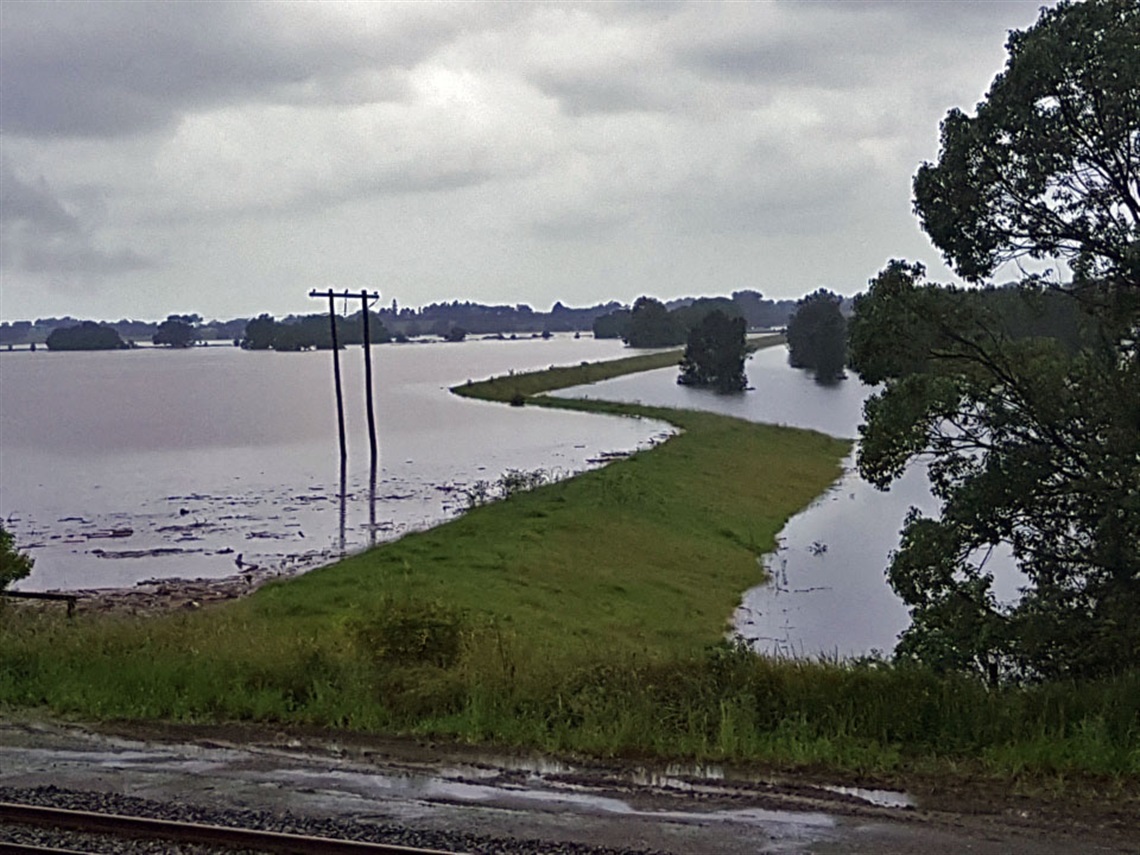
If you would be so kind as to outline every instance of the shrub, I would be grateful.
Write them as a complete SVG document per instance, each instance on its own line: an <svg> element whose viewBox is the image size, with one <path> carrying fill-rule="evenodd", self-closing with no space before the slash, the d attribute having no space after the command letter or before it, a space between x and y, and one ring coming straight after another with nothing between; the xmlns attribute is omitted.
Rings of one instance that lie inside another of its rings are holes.
<svg viewBox="0 0 1140 855"><path fill-rule="evenodd" d="M34 560L29 556L20 552L15 548L13 535L0 525L0 591L6 590L8 585L29 575L34 564Z"/></svg>
<svg viewBox="0 0 1140 855"><path fill-rule="evenodd" d="M358 651L374 665L431 665L441 668L450 668L459 660L469 622L464 612L438 601L407 600L401 602L387 597L377 608L350 623L350 631Z"/></svg>

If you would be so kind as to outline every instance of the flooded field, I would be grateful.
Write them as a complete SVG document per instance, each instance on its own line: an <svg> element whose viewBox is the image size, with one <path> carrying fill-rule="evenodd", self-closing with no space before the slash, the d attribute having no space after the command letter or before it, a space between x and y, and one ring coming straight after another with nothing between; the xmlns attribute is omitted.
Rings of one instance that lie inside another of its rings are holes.
<svg viewBox="0 0 1140 855"><path fill-rule="evenodd" d="M0 513L19 544L37 560L33 573L16 587L26 590L81 589L130 586L155 577L218 578L241 572L291 572L319 565L340 554L445 520L466 505L466 490L480 480L493 482L510 468L564 475L598 464L605 453L642 447L666 436L667 426L646 421L507 407L461 399L447 392L448 386L497 374L621 356L621 342L566 338L381 346L372 349L380 464L375 484L370 481L361 348L342 351L349 454L344 490L341 486L331 355L327 352L295 353L247 352L230 347L90 353L6 352L0 361Z"/></svg>
<svg viewBox="0 0 1140 855"><path fill-rule="evenodd" d="M449 394L448 386L497 374L624 355L620 341L553 339L376 347L373 356L381 467L371 483L359 347L342 353L348 420L349 464L342 489L330 355L250 353L230 348L77 354L17 353L0 357L0 512L20 545L36 558L35 572L18 586L25 590L121 588L152 579L225 577L300 572L344 554L443 521L466 507L468 490L511 469L543 470L560 477L602 463L608 453L649 446L669 435L662 423L477 403ZM913 468L885 494L860 481L850 457L845 476L783 530L778 551L765 559L772 582L744 592L734 620L737 632L764 653L844 657L891 651L909 616L885 581L885 567L908 508L938 511L921 468ZM756 353L747 364L751 391L734 397L677 385L675 368L633 375L558 393L706 410L854 438L869 389L854 378L827 388L787 365L783 347ZM1013 596L1019 575L999 557L997 592Z"/></svg>
<svg viewBox="0 0 1140 855"><path fill-rule="evenodd" d="M779 655L846 657L891 651L909 619L906 608L887 585L885 574L890 552L898 546L899 532L908 509L915 506L932 516L939 510L921 465L912 467L885 493L860 480L852 457L845 461L845 476L809 508L791 520L781 534L778 551L764 561L772 582L747 591L733 619L736 631L760 651ZM755 421L809 428L840 437L855 438L862 415L862 404L872 390L853 376L832 387L816 384L807 372L788 367L786 348L761 349L746 363L751 390L742 395L726 395L677 385L675 369L664 369L561 391L562 395L708 410ZM1020 578L1008 559L999 555L992 560L998 596L1012 597Z"/></svg>

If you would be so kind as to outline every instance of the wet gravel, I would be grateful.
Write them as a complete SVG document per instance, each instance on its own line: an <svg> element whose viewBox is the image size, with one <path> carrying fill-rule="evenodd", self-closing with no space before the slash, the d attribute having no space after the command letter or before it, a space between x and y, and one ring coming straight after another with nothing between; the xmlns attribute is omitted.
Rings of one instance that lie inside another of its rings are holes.
<svg viewBox="0 0 1140 855"><path fill-rule="evenodd" d="M221 809L171 802L163 802L116 794L61 789L53 786L31 788L0 787L0 801L73 810L110 813L159 819L389 844L479 855L530 855L535 852L556 855L666 855L656 850L615 848L578 843L496 837L457 832L408 828L388 822L337 819L246 809ZM212 855L223 852L233 855L234 850L209 846L126 839L13 824L0 824L0 850L8 843L95 853L181 853L185 855Z"/></svg>

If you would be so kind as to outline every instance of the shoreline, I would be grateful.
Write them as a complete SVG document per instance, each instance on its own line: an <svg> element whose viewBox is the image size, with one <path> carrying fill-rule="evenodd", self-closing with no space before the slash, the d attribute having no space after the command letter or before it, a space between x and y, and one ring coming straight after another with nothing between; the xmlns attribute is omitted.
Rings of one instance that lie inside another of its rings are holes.
<svg viewBox="0 0 1140 855"><path fill-rule="evenodd" d="M271 581L291 579L325 564L307 568L265 568L222 577L202 577L191 579L180 577L144 580L130 587L53 590L44 593L75 596L75 614L80 615L114 615L146 616L183 610L192 611L246 597ZM58 603L0 597L0 607L28 610L48 611L60 607Z"/></svg>
<svg viewBox="0 0 1140 855"><path fill-rule="evenodd" d="M44 593L73 595L76 599L76 614L150 615L183 610L190 611L246 597L271 581L292 579L367 551L370 547L365 545L361 550L329 555L312 564L295 564L297 555L287 556L271 565L218 577L193 577L174 576L141 580L128 587L70 588L45 588ZM675 364L683 350L672 348L576 365L554 366L536 371L507 375L450 387L448 391L458 397L501 403L509 399L502 393L502 385L509 382L514 390L520 382L526 387L528 404L557 409L575 409L572 405L540 396L546 392L578 385L589 385L616 377L649 371ZM783 335L766 334L748 338L749 352L784 343ZM6 600L11 608L50 610L54 605L39 600ZM625 459L627 452L613 453L613 460ZM585 407L601 414L606 412L603 401L601 408ZM389 540L375 543L380 547ZM428 528L447 521L443 519Z"/></svg>

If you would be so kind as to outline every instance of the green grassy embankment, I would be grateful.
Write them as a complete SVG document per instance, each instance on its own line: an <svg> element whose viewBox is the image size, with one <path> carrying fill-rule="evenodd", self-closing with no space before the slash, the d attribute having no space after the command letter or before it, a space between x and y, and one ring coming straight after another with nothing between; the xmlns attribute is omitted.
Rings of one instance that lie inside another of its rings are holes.
<svg viewBox="0 0 1140 855"><path fill-rule="evenodd" d="M586 401L533 398L538 404L668 420L683 431L660 446L595 471L481 507L430 531L416 533L220 608L148 618L80 616L73 620L9 608L0 619L0 703L89 718L275 722L443 737L602 755L715 758L892 778L918 769L954 780L976 775L1061 787L1089 779L1099 791L1131 787L1140 771L1140 679L992 690L973 679L875 663L780 662L759 658L723 642L727 620L744 589L760 581L758 556L771 549L783 523L836 478L849 444L811 432L772 427L709 414ZM577 373L603 370L597 364L472 384L455 391L500 400L583 382Z"/></svg>
<svg viewBox="0 0 1140 855"><path fill-rule="evenodd" d="M461 396L500 402L532 398L546 392L599 382L625 375L679 365L684 349L669 349L611 360L587 362L571 366L553 366L548 369L507 375L454 387L450 390ZM745 345L750 352L784 343L786 339L783 334L768 334L750 337ZM537 401L557 406L557 402Z"/></svg>

